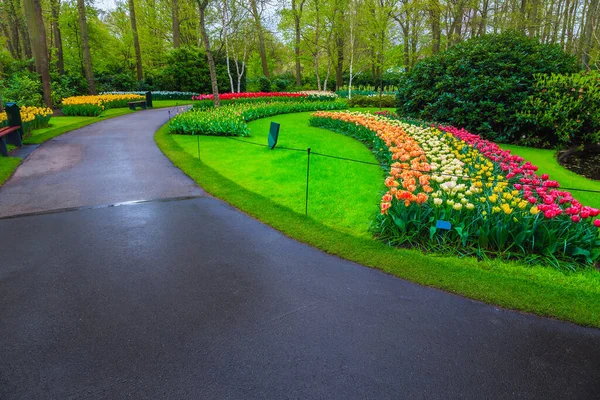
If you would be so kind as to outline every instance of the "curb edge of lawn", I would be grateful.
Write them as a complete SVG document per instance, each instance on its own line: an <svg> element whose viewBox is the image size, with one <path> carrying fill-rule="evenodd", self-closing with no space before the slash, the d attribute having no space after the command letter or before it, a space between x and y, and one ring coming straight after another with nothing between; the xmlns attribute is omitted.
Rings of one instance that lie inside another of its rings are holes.
<svg viewBox="0 0 600 400"><path fill-rule="evenodd" d="M564 285L560 280L568 280L568 275L545 267L530 267L497 261L478 261L472 258L462 258L424 254L415 250L393 248L373 239L358 238L332 229L310 218L292 211L258 194L243 188L184 151L169 134L167 122L154 135L156 144L172 163L192 179L208 193L287 236L325 252L362 265L373 268L420 285L443 290L450 293L504 308L572 322L583 326L600 327L600 291L586 289L573 284Z"/></svg>

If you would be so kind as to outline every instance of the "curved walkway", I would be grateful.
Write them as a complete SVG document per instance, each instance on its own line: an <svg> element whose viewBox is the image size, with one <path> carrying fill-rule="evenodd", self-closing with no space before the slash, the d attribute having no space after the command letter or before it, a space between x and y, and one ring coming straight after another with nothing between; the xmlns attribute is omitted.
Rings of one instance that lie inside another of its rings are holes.
<svg viewBox="0 0 600 400"><path fill-rule="evenodd" d="M112 204L131 201L199 195L203 193L190 178L174 167L155 145L153 138L155 131L168 121L169 109L159 109L138 112L99 122L55 138L42 145L31 154L16 171L13 177L0 188L0 217L66 208Z"/></svg>
<svg viewBox="0 0 600 400"><path fill-rule="evenodd" d="M474 399L588 399L600 397L600 330L508 311L429 288L422 287L320 252L286 237L209 195L191 199L150 202L120 207L101 207L0 220L0 237L4 238L0 253L0 399L437 399L469 398ZM166 118L165 111L145 111L98 124L57 138L37 149L0 193L0 212L7 216L18 198L27 200L25 211L41 210L202 193L154 148L152 133ZM46 160L58 161L66 154L71 161L42 174ZM82 150L72 158L67 148Z"/></svg>

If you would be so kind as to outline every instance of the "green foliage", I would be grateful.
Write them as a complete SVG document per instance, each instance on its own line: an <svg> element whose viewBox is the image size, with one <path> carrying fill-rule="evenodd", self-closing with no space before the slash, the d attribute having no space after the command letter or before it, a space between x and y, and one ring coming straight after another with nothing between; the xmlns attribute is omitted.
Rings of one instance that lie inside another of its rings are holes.
<svg viewBox="0 0 600 400"><path fill-rule="evenodd" d="M271 81L265 76L261 76L260 78L259 76L258 82L259 90L262 92L270 92L271 90Z"/></svg>
<svg viewBox="0 0 600 400"><path fill-rule="evenodd" d="M235 103L217 108L195 109L176 116L170 123L170 132L174 134L195 135L238 136L250 136L250 131L245 122L276 115L308 111L343 109L347 104L343 101L338 100L332 101L298 101L294 102L284 101L280 102L272 100L268 101L245 103Z"/></svg>
<svg viewBox="0 0 600 400"><path fill-rule="evenodd" d="M41 80L37 74L24 71L23 72L14 74L4 82L0 83L2 92L2 100L5 102L16 102L21 106L40 106L43 104Z"/></svg>
<svg viewBox="0 0 600 400"><path fill-rule="evenodd" d="M289 81L285 79L279 78L278 78L273 81L273 85L274 85L277 91L284 91L288 88L289 84Z"/></svg>
<svg viewBox="0 0 600 400"><path fill-rule="evenodd" d="M535 92L526 100L523 111L518 114L526 128L520 141L524 144L547 147L558 145L563 147L576 145L600 143L600 73L595 71L564 75L555 74L547 75L536 75Z"/></svg>
<svg viewBox="0 0 600 400"><path fill-rule="evenodd" d="M166 54L164 67L158 70L153 80L153 85L155 89L161 90L204 93L212 93L209 70L205 54L195 47L182 47L170 51ZM231 88L226 65L224 60L216 60L216 67L218 86L220 92L229 92ZM237 74L232 70L232 74L235 88L237 88ZM245 90L245 75L241 82L241 89ZM230 60L231 66L235 71L235 65Z"/></svg>
<svg viewBox="0 0 600 400"><path fill-rule="evenodd" d="M301 102L313 102L318 101L329 102L335 99L334 97L318 94L312 94L305 97L260 97L252 98L224 99L220 100L221 105L245 104L260 103L264 102L275 101L279 103L284 102L298 103ZM213 100L198 100L193 102L193 108L198 109L204 109L213 108L214 104Z"/></svg>
<svg viewBox="0 0 600 400"><path fill-rule="evenodd" d="M538 40L511 31L497 35L491 34L472 39L452 47L446 51L417 63L414 68L401 79L397 99L398 114L402 116L413 117L451 124L458 127L463 127L488 139L503 142L515 141L521 131L517 114L522 109L527 97L534 92L534 75L542 73L572 73L577 71L577 65L574 57L561 50L559 46L540 44Z"/></svg>
<svg viewBox="0 0 600 400"><path fill-rule="evenodd" d="M92 117L99 116L103 111L102 105L98 104L93 104L90 103L86 104L81 104L63 105L61 110L65 116L83 116Z"/></svg>
<svg viewBox="0 0 600 400"><path fill-rule="evenodd" d="M352 95L352 96L348 103L350 107L383 107L385 108L394 107L395 103L395 99L393 95L383 95L380 97L377 93L372 95Z"/></svg>

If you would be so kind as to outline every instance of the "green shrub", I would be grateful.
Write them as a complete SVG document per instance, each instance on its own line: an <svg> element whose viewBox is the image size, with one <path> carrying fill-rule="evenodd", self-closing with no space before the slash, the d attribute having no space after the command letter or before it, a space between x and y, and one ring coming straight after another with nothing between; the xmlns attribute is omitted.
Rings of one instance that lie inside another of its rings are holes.
<svg viewBox="0 0 600 400"><path fill-rule="evenodd" d="M261 76L258 81L259 89L262 92L270 92L271 90L271 81L265 76Z"/></svg>
<svg viewBox="0 0 600 400"><path fill-rule="evenodd" d="M0 83L2 86L2 100L5 102L17 102L21 106L41 106L43 103L41 80L37 74L24 72L14 74L4 82Z"/></svg>
<svg viewBox="0 0 600 400"><path fill-rule="evenodd" d="M395 103L395 99L393 95L382 95L381 97L377 94L375 95L353 95L349 102L349 107L386 107L384 108L394 107Z"/></svg>
<svg viewBox="0 0 600 400"><path fill-rule="evenodd" d="M194 109L179 115L172 119L169 126L170 133L175 134L199 135L234 136L250 136L250 131L246 124L250 121L275 115L300 112L324 110L336 110L346 108L346 102L339 100L331 101L311 101L289 102L265 101L257 103L237 103L223 106L218 108Z"/></svg>
<svg viewBox="0 0 600 400"><path fill-rule="evenodd" d="M518 115L526 128L525 133L520 140L525 145L546 147L558 145L562 147L569 146L591 144L600 142L600 73L595 71L565 75L554 74L536 76L535 93L528 98L524 105L523 111Z"/></svg>
<svg viewBox="0 0 600 400"><path fill-rule="evenodd" d="M288 81L284 79L278 78L273 81L273 83L277 91L284 91L288 88L289 84L289 82Z"/></svg>
<svg viewBox="0 0 600 400"><path fill-rule="evenodd" d="M577 64L574 56L566 54L559 46L540 44L538 40L512 31L497 35L491 34L472 39L452 47L446 51L417 63L414 68L400 80L397 104L399 115L446 123L465 128L488 139L502 142L513 141L519 136L521 130L517 114L522 108L526 99L534 92L534 75L542 73L573 73L577 71Z"/></svg>

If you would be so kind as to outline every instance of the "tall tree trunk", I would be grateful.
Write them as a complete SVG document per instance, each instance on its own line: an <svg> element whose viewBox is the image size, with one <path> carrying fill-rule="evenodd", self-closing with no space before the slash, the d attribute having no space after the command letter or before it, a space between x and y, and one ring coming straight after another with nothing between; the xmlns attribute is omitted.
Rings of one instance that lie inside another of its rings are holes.
<svg viewBox="0 0 600 400"><path fill-rule="evenodd" d="M265 46L265 42L263 29L258 10L256 0L250 0L251 11L253 16L258 37L259 41L259 50L262 64L263 74L265 77L270 78L266 53Z"/></svg>
<svg viewBox="0 0 600 400"><path fill-rule="evenodd" d="M319 59L320 53L319 42L320 36L319 38L320 19L319 4L318 0L314 0L315 4L315 12L316 16L315 25L315 47L314 58L315 74L317 83L317 87L320 92L321 89L321 81L319 73Z"/></svg>
<svg viewBox="0 0 600 400"><path fill-rule="evenodd" d="M560 43L564 51L566 48L566 43L567 29L569 17L570 5L570 0L566 0L566 3L565 8L563 12L563 17L561 33L561 38Z"/></svg>
<svg viewBox="0 0 600 400"><path fill-rule="evenodd" d="M230 87L231 93L235 93L235 88L230 66L229 47L229 43L228 38L229 34L228 27L229 23L228 20L229 14L228 16L229 9L228 5L227 0L223 0L222 7L223 7L222 14L223 37L224 39L225 45L226 63L227 71L230 83Z"/></svg>
<svg viewBox="0 0 600 400"><path fill-rule="evenodd" d="M44 101L47 107L52 107L51 90L48 49L46 40L46 36L40 0L24 0L24 7L31 46L35 60L37 73L41 75Z"/></svg>
<svg viewBox="0 0 600 400"><path fill-rule="evenodd" d="M62 41L62 37L59 22L60 4L60 0L51 0L52 26L53 31L54 35L54 43L56 50L56 57L57 55L56 66L58 71L60 75L64 75L64 59Z"/></svg>
<svg viewBox="0 0 600 400"><path fill-rule="evenodd" d="M23 54L25 59L29 59L32 58L32 51L31 44L29 39L28 30L27 26L24 20L21 19L19 22L19 36L21 40L22 44Z"/></svg>
<svg viewBox="0 0 600 400"><path fill-rule="evenodd" d="M132 32L136 57L136 63L137 77L138 81L142 81L143 79L142 60L138 34L137 29L134 0L128 0Z"/></svg>
<svg viewBox="0 0 600 400"><path fill-rule="evenodd" d="M341 90L343 83L343 74L344 52L344 41L342 35L338 33L338 36L336 40L337 52L336 78L336 90Z"/></svg>
<svg viewBox="0 0 600 400"><path fill-rule="evenodd" d="M296 86L300 86L302 84L301 75L300 52L300 43L301 39L300 24L304 3L305 5L305 0L300 0L299 2L296 0L292 0L291 4L294 20L295 40L294 44L295 60L295 70Z"/></svg>
<svg viewBox="0 0 600 400"><path fill-rule="evenodd" d="M172 0L171 16L172 18L172 28L173 44L174 48L180 48L180 30L179 11L179 7L178 0Z"/></svg>
<svg viewBox="0 0 600 400"><path fill-rule="evenodd" d="M440 6L439 0L431 0L429 4L429 10L431 22L432 42L432 54L437 54L440 50L441 37L440 18L441 11Z"/></svg>
<svg viewBox="0 0 600 400"><path fill-rule="evenodd" d="M586 69L590 69L590 54L592 47L594 32L596 16L598 8L599 0L590 0L587 11L586 15L586 19L582 36L582 45L581 60L582 68Z"/></svg>
<svg viewBox="0 0 600 400"><path fill-rule="evenodd" d="M77 0L79 21L81 35L82 59L85 76L89 87L89 92L93 95L97 94L93 72L92 61L89 43L88 32L87 27L85 5L84 0Z"/></svg>
<svg viewBox="0 0 600 400"><path fill-rule="evenodd" d="M213 101L215 107L219 107L220 104L217 79L216 74L216 70L213 56L208 36L206 29L205 14L207 6L208 6L209 0L198 0L199 10L200 28L203 42L209 67L210 76L213 95L214 97Z"/></svg>

